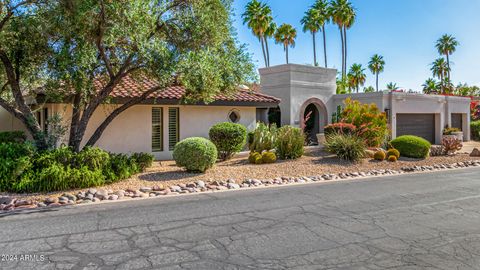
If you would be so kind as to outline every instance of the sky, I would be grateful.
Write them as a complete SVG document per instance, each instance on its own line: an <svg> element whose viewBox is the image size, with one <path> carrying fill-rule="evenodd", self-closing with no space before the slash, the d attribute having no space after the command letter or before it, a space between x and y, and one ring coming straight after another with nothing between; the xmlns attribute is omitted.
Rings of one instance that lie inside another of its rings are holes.
<svg viewBox="0 0 480 270"><path fill-rule="evenodd" d="M435 47L435 41L444 34L452 34L460 44L451 58L452 66L452 81L456 84L460 82L480 86L480 0L350 0L357 11L356 24L347 32L348 44L348 66L358 62L366 69L367 79L365 86L375 86L375 77L367 68L370 57L377 53L383 56L386 62L384 73L380 74L379 80L380 88L386 88L387 83L392 82L403 88L421 92L421 85L432 76L430 69L432 62L440 56ZM307 9L313 4L314 0L262 0L271 6L276 24L291 23L297 30L298 35L295 48L289 50L290 63L303 64L313 64L313 44L311 34L302 32L300 21ZM257 68L265 67L260 42L242 22L241 15L248 0L234 0L234 25L237 30L239 41L246 44ZM337 26L331 24L326 27L328 65L335 68L341 67L341 47L340 34ZM270 47L271 66L285 63L285 56L282 45L275 44L272 39ZM317 61L323 66L323 42L320 34L317 38Z"/></svg>

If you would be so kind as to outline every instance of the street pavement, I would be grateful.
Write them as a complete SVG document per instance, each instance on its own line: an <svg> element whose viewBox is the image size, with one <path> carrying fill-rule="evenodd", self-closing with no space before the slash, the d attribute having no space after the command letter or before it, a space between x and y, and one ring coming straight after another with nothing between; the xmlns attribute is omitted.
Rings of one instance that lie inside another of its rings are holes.
<svg viewBox="0 0 480 270"><path fill-rule="evenodd" d="M129 201L52 209L39 212L29 212L0 217L0 269L258 269L480 269L480 169L469 169L373 178L360 180L310 184L248 190Z"/></svg>

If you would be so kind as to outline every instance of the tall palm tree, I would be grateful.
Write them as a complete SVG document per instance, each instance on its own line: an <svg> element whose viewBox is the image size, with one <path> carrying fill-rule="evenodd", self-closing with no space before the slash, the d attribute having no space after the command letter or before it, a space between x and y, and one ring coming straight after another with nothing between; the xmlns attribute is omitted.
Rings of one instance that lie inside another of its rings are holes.
<svg viewBox="0 0 480 270"><path fill-rule="evenodd" d="M432 78L428 78L422 86L423 88L423 92L426 94L430 94L435 93L438 91L439 85L436 80Z"/></svg>
<svg viewBox="0 0 480 270"><path fill-rule="evenodd" d="M320 13L317 9L311 8L305 13L305 14L303 18L301 19L301 23L303 26L303 32L309 32L312 34L313 42L314 66L318 66L316 50L316 34L321 28L322 27L320 19L321 18Z"/></svg>
<svg viewBox="0 0 480 270"><path fill-rule="evenodd" d="M372 73L376 76L376 90L378 93L379 89L379 82L378 77L379 79L379 74L384 71L385 62L383 56L381 56L377 54L375 54L371 59L369 63L368 67Z"/></svg>
<svg viewBox="0 0 480 270"><path fill-rule="evenodd" d="M431 65L431 69L433 76L439 78L440 80L441 93L445 93L445 83L449 69L448 65L444 58L437 58Z"/></svg>
<svg viewBox="0 0 480 270"><path fill-rule="evenodd" d="M282 44L286 53L286 62L288 65L289 61L289 55L288 48L291 47L293 48L295 45L295 41L297 34L296 30L292 25L288 24L282 24L277 30L275 34L275 40L277 44Z"/></svg>
<svg viewBox="0 0 480 270"><path fill-rule="evenodd" d="M328 67L327 56L326 33L325 28L325 24L329 23L331 19L331 17L329 9L329 3L325 0L316 0L316 1L312 7L313 8L317 10L320 14L319 21L321 26L321 30L323 35L323 42L324 56L325 68L327 68Z"/></svg>
<svg viewBox="0 0 480 270"><path fill-rule="evenodd" d="M450 79L450 71L451 69L449 56L455 52L456 48L459 44L457 40L451 35L446 34L441 37L441 38L437 40L436 45L435 45L440 55L445 55L446 57L448 70L447 74L447 78Z"/></svg>
<svg viewBox="0 0 480 270"><path fill-rule="evenodd" d="M349 84L354 88L355 88L357 93L359 92L359 88L365 84L366 78L365 70L362 66L361 64L353 64L350 69L348 74Z"/></svg>
<svg viewBox="0 0 480 270"><path fill-rule="evenodd" d="M399 90L399 86L395 83L391 82L387 84L387 90L392 91L394 91Z"/></svg>
<svg viewBox="0 0 480 270"><path fill-rule="evenodd" d="M270 56L268 42L269 39L274 37L275 31L276 33L277 26L275 22L273 22L273 20L270 16L269 21L271 18L271 20L266 30L264 35L266 51L267 59L267 66L270 67Z"/></svg>
<svg viewBox="0 0 480 270"><path fill-rule="evenodd" d="M247 4L245 12L242 15L243 23L248 25L248 26L252 31L254 35L258 38L261 43L265 66L269 67L269 56L267 53L266 42L268 38L265 33L269 33L269 27L271 27L273 20L271 8L267 5L256 0L252 0Z"/></svg>
<svg viewBox="0 0 480 270"><path fill-rule="evenodd" d="M330 11L331 17L333 21L339 28L341 36L342 50L342 77L345 77L346 73L347 65L346 57L347 59L347 49L346 30L350 28L353 24L355 20L356 15L355 10L352 5L348 0L332 0L330 7Z"/></svg>

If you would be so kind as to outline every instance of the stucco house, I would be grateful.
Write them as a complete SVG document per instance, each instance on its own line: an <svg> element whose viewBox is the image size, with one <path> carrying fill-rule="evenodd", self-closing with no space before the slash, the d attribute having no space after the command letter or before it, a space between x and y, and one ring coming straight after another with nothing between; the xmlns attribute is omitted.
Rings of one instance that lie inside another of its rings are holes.
<svg viewBox="0 0 480 270"><path fill-rule="evenodd" d="M458 127L463 131L465 140L470 140L470 122L469 111L470 99L465 98L389 92L365 93L342 95L336 95L336 70L302 65L289 64L260 69L261 83L260 91L241 89L232 96L220 95L216 97L214 102L207 104L200 103L188 105L180 103L185 90L179 86L170 87L151 96L144 102L128 109L116 118L104 132L96 145L108 151L121 153L142 152L153 153L158 160L171 159L173 147L179 140L194 136L208 137L209 128L216 123L228 121L239 123L251 130L258 121L267 122L276 122L280 125L288 125L299 126L307 113L311 112L311 118L314 124L308 132L315 141L314 134L321 133L326 125L331 122L332 116L347 97L359 100L364 103L374 103L387 114L393 138L406 134L417 135L437 144L441 142L442 132L445 126ZM149 85L140 85L127 78L112 93L112 103L98 108L90 121L85 137L88 138L112 110L129 99L140 95ZM62 115L65 120L72 114L71 104L51 104L47 103L37 110L37 117L40 123L46 127L46 119L55 113ZM25 130L22 124L0 107L0 131L15 130ZM152 84L153 82L146 80L142 84Z"/></svg>

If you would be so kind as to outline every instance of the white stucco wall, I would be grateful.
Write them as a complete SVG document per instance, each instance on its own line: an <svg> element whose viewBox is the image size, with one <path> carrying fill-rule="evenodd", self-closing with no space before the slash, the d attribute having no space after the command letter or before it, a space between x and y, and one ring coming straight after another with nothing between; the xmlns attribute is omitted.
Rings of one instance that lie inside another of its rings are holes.
<svg viewBox="0 0 480 270"><path fill-rule="evenodd" d="M14 117L7 111L2 107L0 107L0 132L9 131L27 131L25 127L21 121Z"/></svg>

